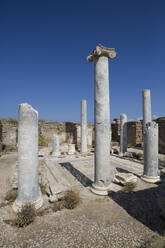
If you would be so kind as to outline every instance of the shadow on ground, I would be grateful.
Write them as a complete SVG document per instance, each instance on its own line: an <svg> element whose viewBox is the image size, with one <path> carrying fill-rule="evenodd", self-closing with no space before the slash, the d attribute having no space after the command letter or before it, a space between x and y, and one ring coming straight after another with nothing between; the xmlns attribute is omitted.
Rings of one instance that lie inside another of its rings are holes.
<svg viewBox="0 0 165 248"><path fill-rule="evenodd" d="M93 182L86 176L81 172L74 167L73 166L71 163L67 162L68 163L60 163L61 167L62 166L70 172L84 187L86 187L90 186Z"/></svg>
<svg viewBox="0 0 165 248"><path fill-rule="evenodd" d="M131 172L125 169L118 167L116 167L116 171L120 173L131 173L139 178L142 177L140 176L136 173Z"/></svg>
<svg viewBox="0 0 165 248"><path fill-rule="evenodd" d="M123 192L125 191L111 192L109 195L109 197L126 210L128 214L145 225L152 230L161 234L165 232L165 220L160 214L161 211L158 202L160 196L162 191L164 192L165 190L165 184L163 183L157 186L157 187L141 190L135 192L129 193ZM62 166L70 172L84 187L89 187L92 183L92 181L86 176L81 172L74 167L71 163L67 162L68 163L60 163L61 167ZM120 168L116 168L118 172L122 172L129 173L129 171Z"/></svg>
<svg viewBox="0 0 165 248"><path fill-rule="evenodd" d="M165 189L165 185L161 184L157 186L159 187L142 190L136 192L128 193L122 191L114 192L110 193L109 197L126 210L128 214L145 225L152 230L157 232L161 234L165 232L165 220L161 215L160 213L161 211L158 203L162 190L164 191Z"/></svg>

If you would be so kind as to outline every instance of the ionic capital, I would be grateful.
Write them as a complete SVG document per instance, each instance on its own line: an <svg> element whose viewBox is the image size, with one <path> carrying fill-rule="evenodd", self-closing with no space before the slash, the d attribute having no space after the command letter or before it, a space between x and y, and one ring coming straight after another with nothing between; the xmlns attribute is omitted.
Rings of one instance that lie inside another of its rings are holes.
<svg viewBox="0 0 165 248"><path fill-rule="evenodd" d="M114 48L111 48L103 47L100 43L90 54L87 58L87 61L91 62L94 61L95 58L101 56L105 56L111 59L112 59L116 57L116 53Z"/></svg>

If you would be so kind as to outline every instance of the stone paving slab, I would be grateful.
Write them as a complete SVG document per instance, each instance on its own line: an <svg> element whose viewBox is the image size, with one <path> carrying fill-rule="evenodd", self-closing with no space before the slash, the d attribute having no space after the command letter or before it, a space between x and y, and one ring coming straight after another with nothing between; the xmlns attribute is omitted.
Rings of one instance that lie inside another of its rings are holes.
<svg viewBox="0 0 165 248"><path fill-rule="evenodd" d="M83 197L93 197L93 195L90 191L90 187L94 179L94 154L90 154L86 155L76 155L56 157L54 156L45 156L44 159L45 163L45 167L47 171L47 175L50 186L52 189L52 193L56 193L60 188L64 188L64 190L69 189L77 189ZM115 156L111 156L111 165L115 172L121 172L132 173L139 177L143 174L143 166L141 163L127 160ZM111 184L110 191L117 191L121 190L121 186L117 184L112 182ZM145 186L145 184L138 178L138 184Z"/></svg>

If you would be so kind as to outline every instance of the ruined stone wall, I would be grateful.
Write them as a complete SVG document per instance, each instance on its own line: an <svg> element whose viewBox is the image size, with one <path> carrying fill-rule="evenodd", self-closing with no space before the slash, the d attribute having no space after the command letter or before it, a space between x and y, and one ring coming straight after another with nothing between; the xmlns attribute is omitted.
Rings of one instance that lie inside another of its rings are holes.
<svg viewBox="0 0 165 248"><path fill-rule="evenodd" d="M11 119L0 119L0 143L3 143L5 145L16 146L17 142L17 129L18 123L16 119L9 118Z"/></svg>
<svg viewBox="0 0 165 248"><path fill-rule="evenodd" d="M41 141L42 145L47 146L52 143L53 134L55 134L59 135L60 140L60 144L65 143L76 144L77 149L78 148L80 147L80 139L81 135L80 124L71 122L54 122L42 120L39 120L39 144L41 139ZM15 119L0 119L0 144L9 145L16 147L17 142L18 124L17 120ZM93 125L89 124L88 125L88 135L87 139L88 143L88 147L92 147L94 134Z"/></svg>
<svg viewBox="0 0 165 248"><path fill-rule="evenodd" d="M120 142L120 119L114 119L112 123L111 124L111 133L112 141L116 142Z"/></svg>
<svg viewBox="0 0 165 248"><path fill-rule="evenodd" d="M40 120L39 123L39 136L43 138L45 142L44 146L45 145L52 144L52 138L55 133L60 136L60 143L75 143L77 148L80 148L80 143L81 131L80 124L71 122L55 122ZM16 119L9 118L11 119L0 119L0 150L2 146L1 144L6 145L12 146L16 147L17 141L17 129L18 123ZM131 121L133 122L128 122L128 146L135 146L143 143L142 136L142 122ZM162 117L155 120L159 126L159 152L165 154L165 117ZM112 142L120 142L120 119L114 119L111 125L112 137ZM88 137L87 135L88 147L90 148L94 146L94 125L88 123Z"/></svg>
<svg viewBox="0 0 165 248"><path fill-rule="evenodd" d="M94 125L90 124L88 124L87 137L87 142L88 148L92 148L94 145ZM81 128L80 124L78 124L76 125L77 133L76 137L77 139L77 143L74 144L76 144L78 149L80 149L81 135Z"/></svg>
<svg viewBox="0 0 165 248"><path fill-rule="evenodd" d="M47 145L51 143L52 143L53 134L56 134L60 136L60 143L64 143L66 141L65 124L66 123L58 122L54 122L41 120L40 122L39 120L39 136L42 137L46 144Z"/></svg>
<svg viewBox="0 0 165 248"><path fill-rule="evenodd" d="M138 145L142 145L143 140L142 139L142 122L131 121L133 122L128 122L127 125L127 133L128 137L127 142L128 140L128 145L129 147Z"/></svg>
<svg viewBox="0 0 165 248"><path fill-rule="evenodd" d="M165 117L161 117L155 120L158 124L159 132L158 130L159 134L159 152L163 154L165 154Z"/></svg>

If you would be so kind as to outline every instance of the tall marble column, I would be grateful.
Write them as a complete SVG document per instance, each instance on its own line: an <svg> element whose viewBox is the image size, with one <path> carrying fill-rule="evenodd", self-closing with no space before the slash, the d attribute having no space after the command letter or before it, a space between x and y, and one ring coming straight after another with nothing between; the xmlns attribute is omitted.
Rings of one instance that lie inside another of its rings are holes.
<svg viewBox="0 0 165 248"><path fill-rule="evenodd" d="M81 153L87 153L87 105L86 100L82 100L81 103L81 147L80 149Z"/></svg>
<svg viewBox="0 0 165 248"><path fill-rule="evenodd" d="M94 69L95 77L95 173L94 182L91 188L91 192L101 195L107 195L110 186L111 178L110 154L110 124L109 89L109 77L108 58L113 59L116 55L116 51L112 48L106 48L100 45L99 44L87 58L89 62L95 61L94 62L95 71Z"/></svg>
<svg viewBox="0 0 165 248"><path fill-rule="evenodd" d="M126 114L121 114L120 117L120 155L123 156L127 151L127 118Z"/></svg>
<svg viewBox="0 0 165 248"><path fill-rule="evenodd" d="M145 162L147 159L146 155L147 157L146 146L147 148L146 139L146 124L151 122L152 118L151 107L151 96L150 89L147 89L142 91L142 95L143 111L143 146L144 162L144 168L143 175L145 175L146 171L146 164Z"/></svg>
<svg viewBox="0 0 165 248"><path fill-rule="evenodd" d="M145 153L144 160L144 173L142 177L143 180L150 183L154 183L159 181L160 179L160 177L158 175L158 125L156 122L152 121L147 123L145 129L144 138L145 136L145 141L144 145L145 145L144 149Z"/></svg>
<svg viewBox="0 0 165 248"><path fill-rule="evenodd" d="M18 131L18 196L16 200L13 205L13 210L16 212L20 211L20 210L25 204L30 203L34 205L36 209L40 208L43 204L43 200L40 192L38 180L38 112L32 108L28 103L24 103L19 105Z"/></svg>
<svg viewBox="0 0 165 248"><path fill-rule="evenodd" d="M57 156L59 156L60 155L59 150L59 136L55 134L53 136L53 148L52 155Z"/></svg>

